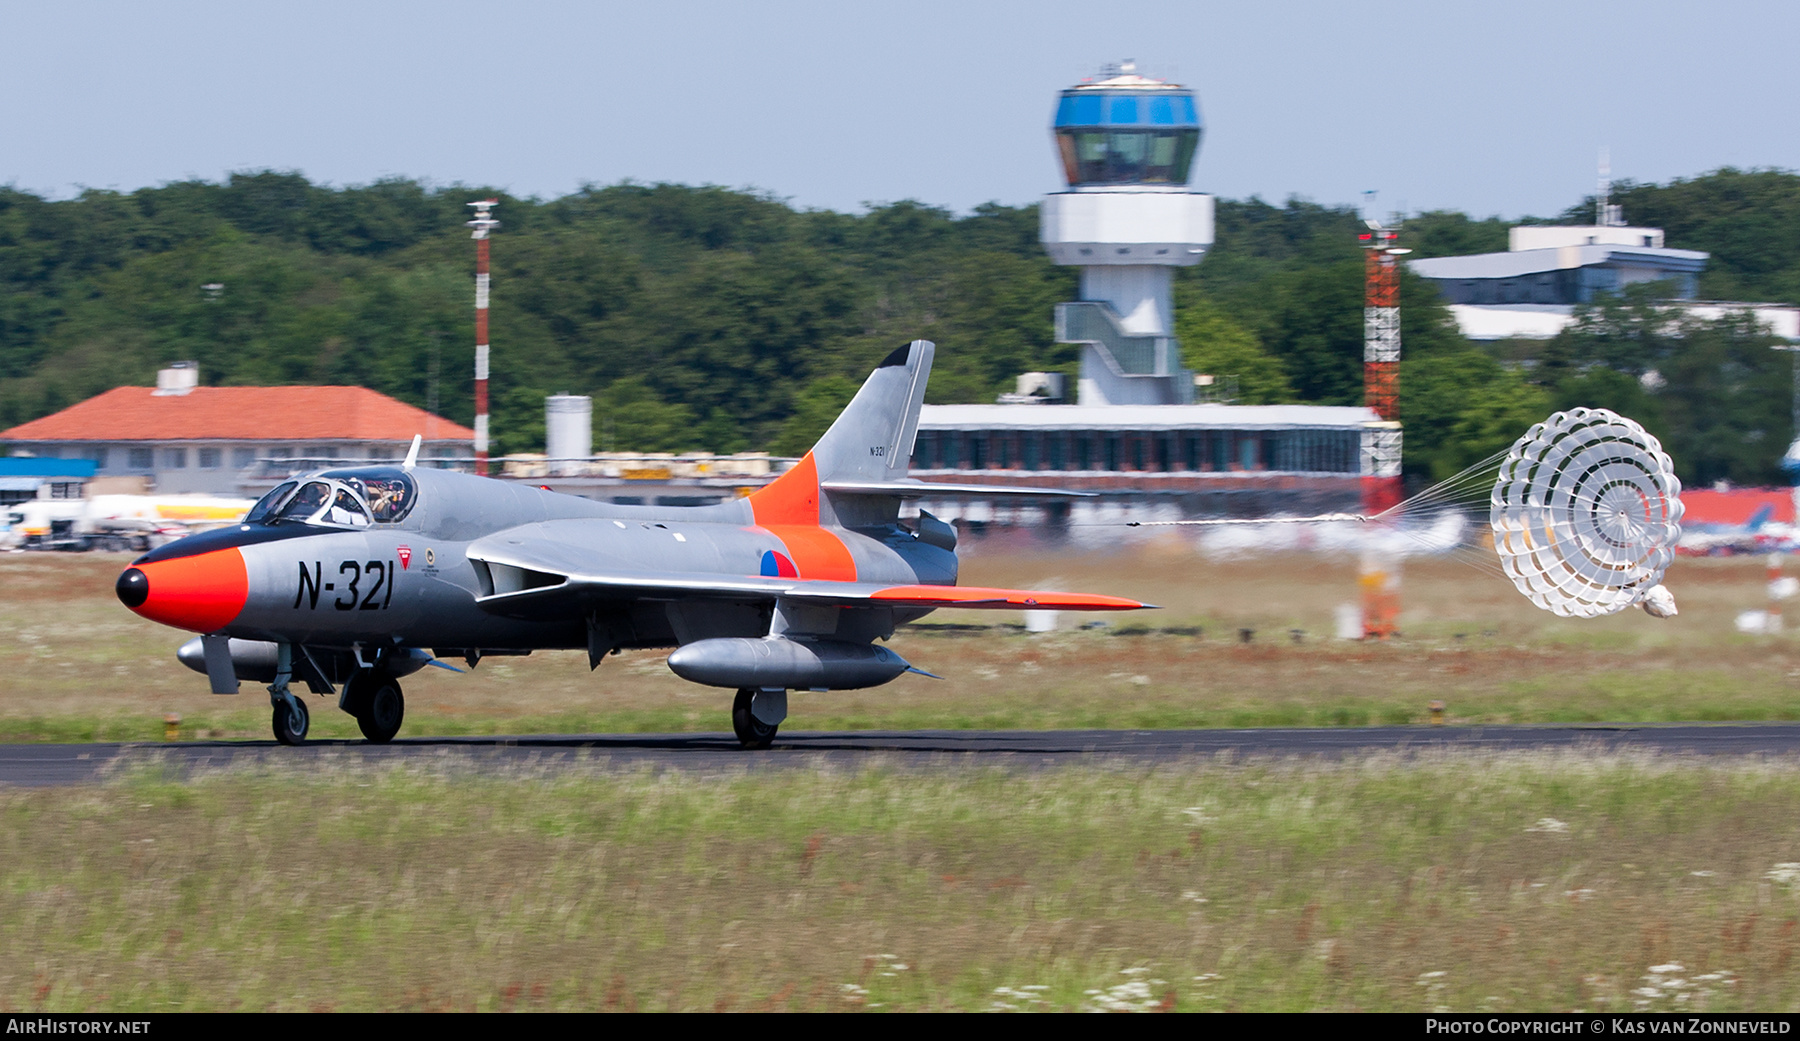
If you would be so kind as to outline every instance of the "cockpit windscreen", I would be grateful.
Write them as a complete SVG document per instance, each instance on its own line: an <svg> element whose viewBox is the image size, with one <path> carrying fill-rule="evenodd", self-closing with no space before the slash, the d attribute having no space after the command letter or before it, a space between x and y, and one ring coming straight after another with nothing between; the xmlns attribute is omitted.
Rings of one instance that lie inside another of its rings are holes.
<svg viewBox="0 0 1800 1041"><path fill-rule="evenodd" d="M301 481L285 482L264 496L245 518L247 523L303 523L323 526L357 528L398 522L411 511L416 487L411 477L402 470L387 468L363 468L355 470L332 471Z"/></svg>

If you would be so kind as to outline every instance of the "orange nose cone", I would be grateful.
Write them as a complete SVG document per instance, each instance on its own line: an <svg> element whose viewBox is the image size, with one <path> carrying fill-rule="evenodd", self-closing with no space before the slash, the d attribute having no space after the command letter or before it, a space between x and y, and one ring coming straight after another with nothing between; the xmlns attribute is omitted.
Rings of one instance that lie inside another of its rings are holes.
<svg viewBox="0 0 1800 1041"><path fill-rule="evenodd" d="M216 631L236 618L246 603L248 588L247 571L243 557L236 547L196 555L140 564L122 574L115 588L122 602L142 616L167 625L203 633Z"/></svg>

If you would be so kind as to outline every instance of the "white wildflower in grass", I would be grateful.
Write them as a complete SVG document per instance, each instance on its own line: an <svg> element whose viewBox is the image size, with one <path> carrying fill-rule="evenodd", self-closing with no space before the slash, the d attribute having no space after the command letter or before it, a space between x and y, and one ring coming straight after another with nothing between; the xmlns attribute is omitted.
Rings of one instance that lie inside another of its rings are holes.
<svg viewBox="0 0 1800 1041"><path fill-rule="evenodd" d="M1217 820L1207 812L1207 806L1190 806L1180 812L1189 817L1197 824L1208 824L1213 823Z"/></svg>
<svg viewBox="0 0 1800 1041"><path fill-rule="evenodd" d="M1690 875L1695 877L1708 878L1715 877L1716 872L1711 870L1697 870L1690 872Z"/></svg>
<svg viewBox="0 0 1800 1041"><path fill-rule="evenodd" d="M1728 970L1717 970L1687 979L1685 965L1671 962L1650 967L1642 980L1644 985L1629 992L1635 997L1634 1008L1640 1011L1705 1010L1716 992L1715 986L1731 986L1736 984L1736 975Z"/></svg>
<svg viewBox="0 0 1800 1041"><path fill-rule="evenodd" d="M1800 863L1792 862L1782 862L1774 865L1764 876L1766 880L1783 886L1792 886L1800 881Z"/></svg>
<svg viewBox="0 0 1800 1041"><path fill-rule="evenodd" d="M1083 992L1091 1001L1082 1007L1084 1011L1131 1012L1144 1012L1156 1010L1162 1003L1157 990L1167 985L1165 980L1139 978L1150 971L1146 968L1139 967L1121 970L1121 974L1134 977L1126 982L1103 989L1090 989Z"/></svg>
<svg viewBox="0 0 1800 1041"><path fill-rule="evenodd" d="M1529 833L1551 833L1556 834L1567 833L1570 827L1568 823L1552 817L1542 817L1534 824L1524 830Z"/></svg>
<svg viewBox="0 0 1800 1041"><path fill-rule="evenodd" d="M1207 898L1201 896L1199 892L1194 890L1186 890L1181 895L1181 900L1203 904L1209 902Z"/></svg>
<svg viewBox="0 0 1800 1041"><path fill-rule="evenodd" d="M1447 988L1447 970L1436 970L1420 974L1415 984L1426 988L1425 999L1430 1012L1450 1012L1449 1006L1442 1003L1443 994Z"/></svg>
<svg viewBox="0 0 1800 1041"><path fill-rule="evenodd" d="M864 961L867 966L877 969L880 976L885 977L895 977L901 972L907 971L910 966L899 961L896 955L883 953L865 956Z"/></svg>
<svg viewBox="0 0 1800 1041"><path fill-rule="evenodd" d="M1017 1011L1023 1008L1047 1008L1050 1004L1040 994L1049 988L1044 985L1027 985L1019 987L1000 986L993 990L994 1000L989 1007L991 1011Z"/></svg>

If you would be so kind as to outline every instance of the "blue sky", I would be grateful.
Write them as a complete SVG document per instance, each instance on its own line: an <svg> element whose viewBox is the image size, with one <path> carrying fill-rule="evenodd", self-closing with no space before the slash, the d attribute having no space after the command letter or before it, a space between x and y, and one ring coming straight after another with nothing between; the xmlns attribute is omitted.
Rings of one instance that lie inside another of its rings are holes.
<svg viewBox="0 0 1800 1041"><path fill-rule="evenodd" d="M1208 127L1192 186L1226 196L1350 203L1375 188L1381 210L1455 208L1480 216L1556 213L1593 190L1597 150L1609 147L1616 177L1661 182L1726 166L1800 168L1800 118L1795 73L1800 4L1764 2L1279 3L816 3L201 3L4 3L8 59L0 65L0 183L64 198L85 187L127 189L254 168L296 169L324 183L355 184L390 176L493 185L550 198L590 183L678 181L760 189L803 206L855 211L863 203L911 198L961 211L987 200L1020 205L1061 187L1047 130L1055 93L1105 62L1135 57L1142 70L1194 86Z"/></svg>

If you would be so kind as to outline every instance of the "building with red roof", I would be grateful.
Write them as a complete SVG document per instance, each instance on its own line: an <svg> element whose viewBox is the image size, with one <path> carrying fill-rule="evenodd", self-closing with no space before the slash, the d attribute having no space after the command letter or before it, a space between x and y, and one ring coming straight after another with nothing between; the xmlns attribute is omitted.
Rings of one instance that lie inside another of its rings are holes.
<svg viewBox="0 0 1800 1041"><path fill-rule="evenodd" d="M94 460L98 477L143 477L160 493L242 494L268 482L261 469L299 470L339 464L401 460L415 435L423 437L422 458L465 458L473 454L473 430L366 388L343 386L201 387L194 363L179 363L158 373L158 387L119 387L55 413L0 432L12 455Z"/></svg>

